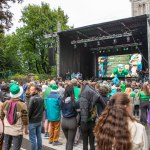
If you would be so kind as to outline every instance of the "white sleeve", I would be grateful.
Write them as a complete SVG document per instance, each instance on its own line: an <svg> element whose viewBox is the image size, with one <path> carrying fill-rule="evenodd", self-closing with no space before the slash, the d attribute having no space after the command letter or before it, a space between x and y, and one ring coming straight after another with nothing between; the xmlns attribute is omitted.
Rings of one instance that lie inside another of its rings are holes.
<svg viewBox="0 0 150 150"><path fill-rule="evenodd" d="M149 150L149 147L148 140L145 128L144 126L143 131L142 139L143 141L143 145L142 150Z"/></svg>

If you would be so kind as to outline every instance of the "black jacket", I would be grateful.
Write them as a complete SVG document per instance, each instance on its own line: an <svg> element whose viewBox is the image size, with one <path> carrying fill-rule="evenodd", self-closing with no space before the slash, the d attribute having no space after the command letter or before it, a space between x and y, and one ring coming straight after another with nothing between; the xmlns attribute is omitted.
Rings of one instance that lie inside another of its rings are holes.
<svg viewBox="0 0 150 150"><path fill-rule="evenodd" d="M107 102L108 104L109 98L107 97L101 96L101 98L100 98L98 103L97 106L97 115L100 116L106 106Z"/></svg>
<svg viewBox="0 0 150 150"><path fill-rule="evenodd" d="M103 110L105 108L106 104L105 102L100 95L94 88L87 84L85 84L80 95L79 101L80 105L80 112L81 118L81 122L87 122L88 120L88 115L89 113L92 109L97 103L100 105L101 105L101 109Z"/></svg>
<svg viewBox="0 0 150 150"><path fill-rule="evenodd" d="M43 114L44 108L44 102L43 98L42 98L37 94L35 95L30 97L28 108L29 123L38 123L42 121Z"/></svg>

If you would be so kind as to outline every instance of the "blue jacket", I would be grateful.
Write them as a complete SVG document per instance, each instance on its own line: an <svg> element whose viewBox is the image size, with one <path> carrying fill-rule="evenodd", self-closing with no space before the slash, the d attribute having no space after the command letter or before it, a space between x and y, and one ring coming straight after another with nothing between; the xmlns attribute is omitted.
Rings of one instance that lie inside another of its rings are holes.
<svg viewBox="0 0 150 150"><path fill-rule="evenodd" d="M48 121L59 121L61 119L60 108L60 101L61 103L60 94L57 92L51 91L50 95L47 97L46 101L47 115Z"/></svg>
<svg viewBox="0 0 150 150"><path fill-rule="evenodd" d="M76 109L79 109L79 102L73 101L75 102L71 101L71 97L67 97L64 102L62 100L61 103L62 114L64 118L69 118L76 117L77 116L77 112Z"/></svg>

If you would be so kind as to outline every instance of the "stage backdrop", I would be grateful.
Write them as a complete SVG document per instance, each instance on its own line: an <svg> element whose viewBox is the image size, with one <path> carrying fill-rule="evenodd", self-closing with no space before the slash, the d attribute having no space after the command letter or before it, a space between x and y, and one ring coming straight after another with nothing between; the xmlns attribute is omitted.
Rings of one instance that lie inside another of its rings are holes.
<svg viewBox="0 0 150 150"><path fill-rule="evenodd" d="M136 77L138 76L138 73L141 69L142 71L142 58L141 54L136 53L134 54L119 55L109 56L104 56L98 57L98 76L101 77L110 77L112 74L115 68L116 69L120 63L121 64L122 64L124 68L124 69L128 70L129 74L129 75L133 77L133 76Z"/></svg>

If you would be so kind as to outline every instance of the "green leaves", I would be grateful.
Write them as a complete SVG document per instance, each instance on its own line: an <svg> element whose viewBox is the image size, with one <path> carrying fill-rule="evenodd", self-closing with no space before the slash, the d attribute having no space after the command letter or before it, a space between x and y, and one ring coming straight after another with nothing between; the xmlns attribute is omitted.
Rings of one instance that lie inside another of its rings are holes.
<svg viewBox="0 0 150 150"><path fill-rule="evenodd" d="M52 44L55 49L56 47L56 39L54 38L45 38L45 35L50 33L57 32L57 28L58 20L61 24L61 30L65 30L69 29L69 26L67 25L68 21L68 17L61 8L55 9L51 9L49 5L45 3L41 3L41 6L37 5L29 5L23 9L21 19L20 17L20 22L22 22L24 26L16 30L16 33L9 36L5 37L5 44L4 48L5 54L5 58L9 59L8 63L5 64L5 66L12 66L11 70L12 70L19 73L24 73L22 72L28 73L33 72L31 73L47 74L51 74L52 72L56 72L54 68L55 67L50 66L48 62L48 50L51 44Z"/></svg>
<svg viewBox="0 0 150 150"><path fill-rule="evenodd" d="M0 12L0 22L1 20L0 29L0 33L4 33L4 29L8 29L7 30L12 26L12 21L11 23L13 15L10 11L9 11L11 2L15 3L16 2L22 2L22 0L1 0L0 5L0 9L1 7Z"/></svg>
<svg viewBox="0 0 150 150"><path fill-rule="evenodd" d="M13 35L3 36L1 36L0 45L1 46L0 49L0 77L5 77L10 75L10 71L12 74L12 72L16 73L14 72L22 72L21 58L20 54L21 55L19 50L18 47L18 41L15 34L11 34Z"/></svg>

